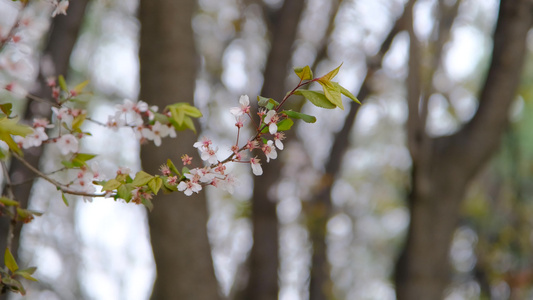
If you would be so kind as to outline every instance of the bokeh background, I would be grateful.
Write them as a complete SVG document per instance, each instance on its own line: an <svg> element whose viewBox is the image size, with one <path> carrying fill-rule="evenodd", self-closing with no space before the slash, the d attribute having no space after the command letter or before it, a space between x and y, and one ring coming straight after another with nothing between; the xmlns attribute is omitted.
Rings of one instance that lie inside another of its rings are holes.
<svg viewBox="0 0 533 300"><path fill-rule="evenodd" d="M198 135L178 135L179 144L191 144L203 135L212 138L224 157L236 136L233 117L229 112L242 94L280 99L299 82L291 67L309 65L318 77L342 64L337 80L361 99L362 107L345 101L346 110L323 110L294 97L290 107L318 117L315 124L297 122L277 160L264 166L265 174L255 178L247 167L232 166L240 181L233 195L210 187L194 199L173 195L156 199L153 214L142 207L101 198L88 203L72 198L67 208L53 186L36 179L31 188L29 208L46 213L23 227L19 255L24 265L36 265L38 282L28 284L28 299L159 299L437 299L427 295L438 295L444 299L529 299L533 297L533 221L532 55L531 8L527 1L506 1L507 12L497 0L144 0L71 0L68 15L50 19L51 7L46 1L32 1L22 11L20 2L0 0L0 35L4 37L19 17L29 22L21 31L22 45L8 45L0 50L0 85L16 82L21 92L42 93L42 77L64 74L72 85L89 78L93 94L85 105L94 119L104 122L123 99L139 99L164 107L165 103L190 101L203 112ZM139 145L130 131L111 132L95 125L86 124L93 137L84 141L85 152L95 153L102 172L111 178L120 165L139 171L142 165L154 172L169 157L176 161L187 149L170 142L159 149ZM46 107L22 99L18 93L2 90L0 101L17 100L21 114L30 117L46 115ZM37 162L44 171L57 169L59 162L52 150L45 150ZM494 49L509 48L499 60L492 60ZM499 17L503 33L494 34ZM501 75L490 82L492 72Z"/></svg>

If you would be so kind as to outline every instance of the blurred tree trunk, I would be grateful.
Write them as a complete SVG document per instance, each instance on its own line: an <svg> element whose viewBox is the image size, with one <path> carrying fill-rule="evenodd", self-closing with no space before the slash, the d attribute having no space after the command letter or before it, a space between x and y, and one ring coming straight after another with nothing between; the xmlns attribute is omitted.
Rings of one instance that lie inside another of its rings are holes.
<svg viewBox="0 0 533 300"><path fill-rule="evenodd" d="M83 21L88 0L80 0L71 3L67 15L59 15L54 18L45 48L42 54L41 59L43 67L40 70L37 82L37 89L31 93L41 98L46 99L51 99L51 91L46 82L46 76L52 76L63 75L66 77L69 70L69 63L71 54L78 37L79 32ZM19 201L22 207L27 207L34 181L30 179L35 177L33 173L21 163L17 160L12 160L10 168L10 177L14 183L21 182L26 182L23 184L13 186L14 198ZM50 105L37 102L30 102L25 113L25 119L31 121L37 117L45 117L49 119L51 114ZM32 165L37 168L43 151L43 147L34 147L24 151L24 158ZM9 220L5 218L0 218L0 249L5 249L9 224ZM16 228L12 245L12 251L15 256L18 252L20 232L23 225L19 224Z"/></svg>
<svg viewBox="0 0 533 300"><path fill-rule="evenodd" d="M360 105L356 103L351 102L349 111L342 128L335 136L332 147L325 166L325 171L320 180L315 187L316 191L308 202L306 209L307 224L313 249L311 262L309 294L311 300L319 300L334 299L332 288L333 284L330 275L330 267L327 256L327 244L326 240L327 232L327 222L332 217L333 209L331 194L333 184L341 169L344 156L349 146L349 139ZM398 18L383 42L378 53L371 60L373 63L368 66L366 75L359 92L357 96L360 101L364 101L371 92L370 84L373 74L381 68L382 61L384 56L390 48L395 36L404 29L408 18L412 15L404 13L411 9L415 1L411 0L406 3L406 7L403 14Z"/></svg>
<svg viewBox="0 0 533 300"><path fill-rule="evenodd" d="M277 212L276 212L277 200L270 191L279 178L282 165L279 156L278 159L263 164L264 175L254 177L254 187L252 203L253 245L249 260L249 278L242 299L252 299L256 300L269 299L277 299L278 293L279 241ZM270 49L264 73L264 81L260 95L281 101L286 92L285 81L292 53L292 48L305 2L304 0L286 0L281 8L274 12L269 12L265 14L270 32Z"/></svg>
<svg viewBox="0 0 533 300"><path fill-rule="evenodd" d="M468 183L478 172L498 148L502 134L507 125L509 108L516 95L525 54L527 33L532 24L533 4L530 0L501 0L499 15L493 40L494 44L492 58L487 77L479 97L479 107L477 113L463 128L453 135L431 139L425 132L425 119L427 115L427 103L420 103L419 99L429 97L422 92L420 68L418 62L420 55L419 45L413 32L412 23L410 30L410 52L408 86L408 98L409 116L407 124L408 144L413 163L412 172L412 187L408 198L411 217L406 243L397 264L395 276L397 299L401 300L422 299L441 299L450 277L450 268L448 259L450 246L459 217L459 210Z"/></svg>
<svg viewBox="0 0 533 300"><path fill-rule="evenodd" d="M214 272L206 227L208 216L205 193L188 197L179 192L167 195L160 194L155 198L153 211L148 214L152 246L157 269L157 277L151 299L202 299L211 300L219 298L217 281ZM198 59L191 24L193 14L196 9L196 0L144 0L140 2L139 15L141 24L140 45L140 75L141 87L140 98L158 106L163 110L166 105L177 102L188 102L193 104ZM141 154L143 169L152 174L158 173L159 168L169 158L179 161L179 157L183 154L195 155L195 161L200 162L192 145L198 137L190 130L178 133L178 139L165 139L160 147L156 147L152 144L142 146Z"/></svg>

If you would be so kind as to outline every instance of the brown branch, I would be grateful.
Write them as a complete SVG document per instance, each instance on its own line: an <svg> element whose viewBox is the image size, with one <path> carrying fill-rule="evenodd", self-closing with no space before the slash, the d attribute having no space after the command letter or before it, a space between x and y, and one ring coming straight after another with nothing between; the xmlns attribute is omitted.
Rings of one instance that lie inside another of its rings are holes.
<svg viewBox="0 0 533 300"><path fill-rule="evenodd" d="M444 1L439 1L435 9L439 13L438 18L438 25L434 27L433 36L433 41L430 41L429 52L433 54L429 60L427 68L426 66L427 74L423 77L428 79L422 82L423 87L420 114L420 128L425 131L428 113L428 104L430 96L435 92L435 87L433 84L433 78L435 73L442 64L442 57L444 46L448 41L450 37L452 27L458 13L459 7L463 0L458 0L451 6L447 6L442 3Z"/></svg>
<svg viewBox="0 0 533 300"><path fill-rule="evenodd" d="M28 162L23 158L16 153L12 152L13 157L14 157L30 170L37 176L42 178L55 186L63 193L73 195L89 197L110 197L113 195L103 194L94 194L75 191L70 189L63 184L59 182L48 176L34 167Z"/></svg>
<svg viewBox="0 0 533 300"><path fill-rule="evenodd" d="M407 137L408 147L413 157L417 157L420 151L419 147L424 140L427 140L425 130L421 120L419 108L421 93L422 80L421 69L421 56L422 52L420 43L414 31L413 20L413 6L415 1L411 1L405 11L410 15L411 15L407 24L407 29L409 36L409 49L408 74L406 82L407 90L408 117L407 122Z"/></svg>
<svg viewBox="0 0 533 300"><path fill-rule="evenodd" d="M60 108L61 106L60 104L52 102L44 98L39 97L35 95L28 93L25 97L31 100L50 105L50 106Z"/></svg>
<svg viewBox="0 0 533 300"><path fill-rule="evenodd" d="M494 34L494 48L491 62L487 77L479 97L479 108L475 115L465 127L453 136L449 138L453 146L448 153L452 157L457 157L462 160L464 167L468 168L471 176L489 158L499 145L501 137L508 123L508 112L511 104L515 99L523 69L526 50L526 40L527 34L533 23L533 2L529 0L510 0L501 2L500 13Z"/></svg>
<svg viewBox="0 0 533 300"><path fill-rule="evenodd" d="M340 6L344 0L332 0L331 2L330 13L327 28L325 33L322 39L321 39L317 48L317 54L313 63L310 69L315 71L320 61L324 60L327 56L328 45L328 41L331 37L334 31L335 27L335 21L337 18L338 13L339 15L339 10Z"/></svg>

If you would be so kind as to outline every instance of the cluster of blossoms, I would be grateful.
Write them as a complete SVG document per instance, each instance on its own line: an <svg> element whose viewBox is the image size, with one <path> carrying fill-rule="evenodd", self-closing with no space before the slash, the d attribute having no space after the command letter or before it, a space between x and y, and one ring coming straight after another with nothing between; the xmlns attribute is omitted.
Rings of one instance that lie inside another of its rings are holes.
<svg viewBox="0 0 533 300"><path fill-rule="evenodd" d="M161 170L169 185L176 186L178 191L182 191L189 196L202 190L203 185L211 185L233 193L237 180L233 174L227 173L225 164L229 162L246 163L250 164L253 174L257 176L262 175L261 159L254 154L255 149L262 151L266 158L266 162L277 158L277 150L283 150L283 145L282 141L285 137L283 133L278 131L278 124L283 116L274 109L266 110L261 108L258 113L259 119L256 135L250 139L243 145L239 147L239 138L240 130L244 125L244 115L253 121L252 115L250 111L250 103L248 95L242 95L239 100L240 106L231 108L230 111L236 119L237 135L237 140L235 144L231 146L232 155L223 160L219 160L217 156L218 147L214 147L211 139L204 137L193 145L200 153L200 157L207 165L203 167L192 169L180 179L175 176L171 176L171 173L167 166L163 166ZM185 166L191 163L191 159L187 154L181 157ZM266 139L264 135L272 137L272 139ZM268 131L262 130L268 127Z"/></svg>
<svg viewBox="0 0 533 300"><path fill-rule="evenodd" d="M88 134L79 129L80 125L86 118L87 112L81 109L71 108L62 105L51 109L57 122L57 126L51 125L49 120L40 118L34 120L32 133L25 136L14 136L14 139L21 148L27 149L31 147L38 147L45 143L56 143L63 156L72 153L77 153L79 150L79 140ZM138 140L142 143L149 141L153 141L156 146L160 146L163 138L168 136L172 137L176 137L176 132L174 128L170 123L164 124L158 121L153 122L154 114L158 109L157 106L148 107L146 103L142 101L134 102L127 99L122 104L116 105L116 112L109 116L106 124L102 124L115 131L122 127L128 127L133 129ZM45 130L55 127L59 128L59 136L55 138L50 138ZM57 91L55 84L50 84L54 99L58 100L59 89ZM73 90L69 92L69 97L73 97L78 94Z"/></svg>
<svg viewBox="0 0 533 300"><path fill-rule="evenodd" d="M25 136L14 136L13 138L19 147L26 149L33 147L38 147L45 143L55 143L62 155L67 155L70 153L77 153L79 150L79 139L85 135L84 133L71 131L70 133L62 134L54 138L50 138L46 132L47 129L56 127L52 124L50 124L49 120L41 118L35 118L31 130L33 132ZM52 110L60 126L58 127L65 126L62 128L72 128L72 124L75 117L85 114L85 111L78 109L72 109L64 107L60 108L53 107Z"/></svg>
<svg viewBox="0 0 533 300"><path fill-rule="evenodd" d="M96 189L92 182L99 180L102 180L103 178L99 171L98 163L93 162L90 167L86 165L80 167L76 174L76 178L70 183L67 186L71 188L72 190L88 194L94 194L96 191ZM92 202L92 197L84 196L83 199L88 202Z"/></svg>
<svg viewBox="0 0 533 300"><path fill-rule="evenodd" d="M113 130L116 131L121 127L131 127L134 131L137 138L142 144L149 140L154 142L155 146L160 146L162 142L162 138L169 136L173 138L176 137L176 132L173 126L169 123L164 124L158 121L153 122L155 114L158 110L158 106L153 106L149 107L147 103L143 101L134 102L128 99L126 99L123 104L116 105L116 111L114 115L109 116L106 125ZM167 112L166 117L171 117Z"/></svg>

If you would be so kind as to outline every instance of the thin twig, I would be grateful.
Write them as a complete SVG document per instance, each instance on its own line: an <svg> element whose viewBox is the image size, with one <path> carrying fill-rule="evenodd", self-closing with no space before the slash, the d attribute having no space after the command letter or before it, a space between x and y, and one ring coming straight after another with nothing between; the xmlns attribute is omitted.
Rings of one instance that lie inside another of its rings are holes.
<svg viewBox="0 0 533 300"><path fill-rule="evenodd" d="M12 217L11 218L8 229L7 236L7 242L6 240L7 247L11 252L12 246L12 242L14 237L15 225L16 227L17 214L13 206L12 208L11 206L6 208L9 212ZM12 188L11 178L10 178L8 170L4 160L0 161L6 182L6 188L8 196L11 200L15 200L15 197Z"/></svg>
<svg viewBox="0 0 533 300"><path fill-rule="evenodd" d="M25 96L29 99L39 102L47 104L54 107L60 108L62 106L59 104L55 103L43 98L37 96L32 94L28 94Z"/></svg>
<svg viewBox="0 0 533 300"><path fill-rule="evenodd" d="M319 78L303 82L301 80L300 82L294 89L285 95L285 96L278 106L275 110L277 113L290 96L294 95L295 92L301 87L309 84L313 82L319 80L317 79ZM234 153L230 155L225 159L218 162L224 164L230 161L232 161L236 154L237 153L243 151L247 146L248 145L244 145ZM258 129L256 135L251 139L249 140L252 141L257 140L262 135L262 131L268 126L268 124L264 124L261 128ZM212 167L216 165L211 166Z"/></svg>
<svg viewBox="0 0 533 300"><path fill-rule="evenodd" d="M68 188L63 184L51 178L34 167L30 164L23 158L17 154L16 153L12 153L14 157L22 163L29 169L33 172L38 176L44 179L49 182L55 186L62 192L66 194L82 196L89 197L110 197L110 195L105 194L107 193L101 194L93 194L76 191L74 191Z"/></svg>

